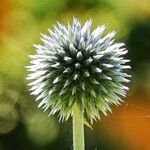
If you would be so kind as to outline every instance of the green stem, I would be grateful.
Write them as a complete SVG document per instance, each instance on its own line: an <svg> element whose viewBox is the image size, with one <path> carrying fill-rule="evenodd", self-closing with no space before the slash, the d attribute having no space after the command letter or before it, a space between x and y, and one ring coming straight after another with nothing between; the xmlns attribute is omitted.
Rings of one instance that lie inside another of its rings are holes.
<svg viewBox="0 0 150 150"><path fill-rule="evenodd" d="M82 150L86 149L83 147L85 147L84 140L84 115L80 110L76 103L75 102L73 109L73 149L76 150Z"/></svg>

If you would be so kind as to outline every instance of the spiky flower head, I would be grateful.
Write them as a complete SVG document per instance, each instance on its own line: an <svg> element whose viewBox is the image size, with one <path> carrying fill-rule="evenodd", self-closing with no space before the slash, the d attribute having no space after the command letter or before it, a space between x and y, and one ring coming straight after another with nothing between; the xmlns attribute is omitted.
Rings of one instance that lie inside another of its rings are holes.
<svg viewBox="0 0 150 150"><path fill-rule="evenodd" d="M125 64L130 60L124 59L123 55L127 53L123 43L116 43L114 39L115 32L110 32L104 36L103 33L105 29L104 25L99 26L92 32L90 31L91 25L91 20L86 21L86 22L82 27L78 19L77 21L74 17L72 25L65 26L59 23L55 26L53 30L48 29L50 35L41 34L43 43L43 45L34 45L36 49L36 54L29 57L31 58L30 65L26 67L30 73L27 78L32 83L29 83L31 94L37 96L36 100L40 102L38 107L42 107L45 110L50 110L49 114L52 115L56 113L60 116L60 119L65 119L67 120L72 113L72 108L74 103L77 103L80 110L84 112L86 117L91 120L96 119L100 117L100 112L106 115L107 111L111 111L110 104L118 105L122 101L120 97L125 96L126 92L129 89L123 84L129 81L128 77L131 77L123 70L131 68L130 66Z"/></svg>

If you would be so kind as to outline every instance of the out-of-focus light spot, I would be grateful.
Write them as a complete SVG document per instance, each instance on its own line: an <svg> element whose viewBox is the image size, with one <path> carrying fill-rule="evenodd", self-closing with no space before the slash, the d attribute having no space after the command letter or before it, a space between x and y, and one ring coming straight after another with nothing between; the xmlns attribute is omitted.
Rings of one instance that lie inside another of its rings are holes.
<svg viewBox="0 0 150 150"><path fill-rule="evenodd" d="M16 110L15 111L14 107L7 103L1 103L0 106L0 132L1 134L5 134L11 131L16 127L18 119L18 116Z"/></svg>
<svg viewBox="0 0 150 150"><path fill-rule="evenodd" d="M29 115L31 116L28 116L27 124L26 124L28 135L31 139L34 142L39 145L45 145L55 140L58 134L58 126L54 118L50 117L47 117L45 113L41 112L43 113L37 112L32 112L34 113Z"/></svg>

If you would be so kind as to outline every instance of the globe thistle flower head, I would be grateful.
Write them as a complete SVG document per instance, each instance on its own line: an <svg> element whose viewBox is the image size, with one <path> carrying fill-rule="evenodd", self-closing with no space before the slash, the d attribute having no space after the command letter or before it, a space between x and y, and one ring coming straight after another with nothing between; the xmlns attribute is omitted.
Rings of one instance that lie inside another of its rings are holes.
<svg viewBox="0 0 150 150"><path fill-rule="evenodd" d="M111 111L110 104L118 105L122 101L121 97L126 95L128 87L123 84L129 82L128 75L125 70L131 67L125 63L130 61L122 57L128 52L124 47L124 43L116 43L114 39L115 32L110 32L104 36L103 33L105 29L104 25L99 26L93 31L91 31L91 20L86 21L86 22L82 27L78 19L77 21L74 17L72 25L69 24L65 26L59 23L55 26L53 30L48 29L50 35L41 34L42 37L43 45L34 45L36 49L36 54L30 56L31 60L30 65L26 67L29 72L27 79L30 80L29 87L30 85L31 95L37 96L36 101L39 101L39 107L41 107L45 110L50 110L49 115L53 115L57 113L63 121L65 119L67 120L72 113L72 108L74 103L78 103L77 104L80 110L84 112L86 117L92 121L100 117L100 111L107 116L107 111Z"/></svg>

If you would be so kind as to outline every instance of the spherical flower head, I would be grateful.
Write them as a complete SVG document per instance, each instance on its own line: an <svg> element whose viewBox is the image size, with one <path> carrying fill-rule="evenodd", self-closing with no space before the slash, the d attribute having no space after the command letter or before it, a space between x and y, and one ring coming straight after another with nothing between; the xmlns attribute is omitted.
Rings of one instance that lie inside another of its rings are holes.
<svg viewBox="0 0 150 150"><path fill-rule="evenodd" d="M29 84L31 92L31 95L37 95L36 101L39 101L39 107L41 107L45 110L50 110L49 115L59 114L61 120L65 119L67 120L72 113L72 109L75 102L80 109L91 122L96 119L100 117L100 112L106 115L109 110L111 112L110 104L118 105L122 101L121 97L126 95L128 88L124 83L129 82L128 75L125 70L130 68L130 66L126 64L130 60L124 59L123 55L127 53L123 43L116 43L114 39L115 32L110 32L104 36L103 33L105 29L104 25L99 26L92 32L90 31L91 25L91 20L86 21L86 22L82 27L78 19L77 21L74 17L72 25L69 24L65 26L59 23L55 26L53 30L49 30L49 35L41 34L43 43L43 45L34 45L36 49L36 54L30 56L31 59L30 64L27 68L29 72L27 79L31 81Z"/></svg>

